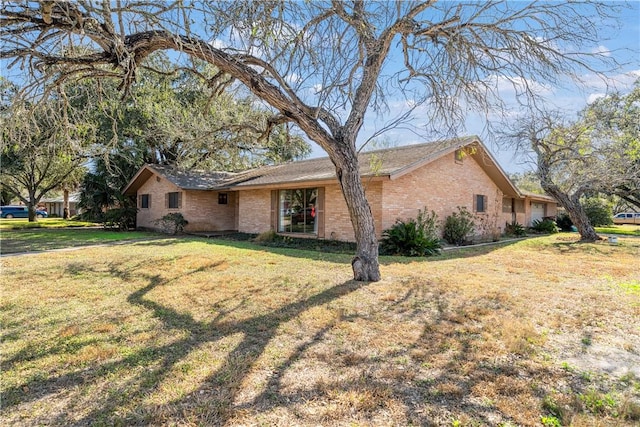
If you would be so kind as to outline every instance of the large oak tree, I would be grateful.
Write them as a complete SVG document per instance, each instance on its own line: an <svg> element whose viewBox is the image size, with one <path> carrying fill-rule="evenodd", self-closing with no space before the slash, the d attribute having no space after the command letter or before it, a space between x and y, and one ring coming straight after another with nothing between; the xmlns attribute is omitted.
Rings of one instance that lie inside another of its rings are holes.
<svg viewBox="0 0 640 427"><path fill-rule="evenodd" d="M239 82L273 109L272 123L292 122L326 151L334 165L355 232L358 253L352 262L355 280L379 280L378 247L372 214L360 179L356 143L368 110L384 112L388 95L394 91L407 107L397 115L400 119L409 117L412 108L423 104L429 113L424 119L430 129L460 124L467 109L485 111L503 108L500 89L505 80L527 104L537 97L535 82L556 83L564 77L594 66L593 59L609 59L603 55L586 53L599 43L598 24L616 6L589 2L512 2L508 1L466 2L408 1L244 1L144 2L120 0L113 2L5 2L1 10L2 59L13 59L36 77L51 65L65 66L64 78L120 76L125 91L136 78L137 70L147 56L158 50L173 50L216 66L221 71L210 83L223 86ZM91 42L94 51L77 55L60 47Z"/></svg>

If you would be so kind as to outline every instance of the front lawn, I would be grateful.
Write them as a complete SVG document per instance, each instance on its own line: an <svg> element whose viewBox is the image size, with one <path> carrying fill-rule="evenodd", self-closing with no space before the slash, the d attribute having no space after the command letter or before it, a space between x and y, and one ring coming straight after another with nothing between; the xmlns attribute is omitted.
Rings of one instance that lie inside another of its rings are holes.
<svg viewBox="0 0 640 427"><path fill-rule="evenodd" d="M81 227L95 227L101 225L96 223L76 220L67 220L60 218L47 218L39 219L34 222L29 222L28 219L10 219L0 218L0 230L15 230L35 228L58 228Z"/></svg>
<svg viewBox="0 0 640 427"><path fill-rule="evenodd" d="M2 230L0 233L0 253L5 254L50 250L71 247L82 246L155 237L160 236L156 233L140 232L122 232L107 230L100 228L80 228L68 229L28 228L30 229L12 230Z"/></svg>
<svg viewBox="0 0 640 427"><path fill-rule="evenodd" d="M595 227L596 233L610 234L629 235L636 236L640 236L640 225L631 225L627 224L625 225L613 225L605 227Z"/></svg>
<svg viewBox="0 0 640 427"><path fill-rule="evenodd" d="M640 239L620 236L618 245L576 243L577 235L559 234L490 247L464 249L429 259L381 258L383 281L368 284L351 281L350 255L257 246L251 243L193 238L167 239L2 259L2 404L1 425L304 425L315 426L450 425L637 425L640 420L640 271Z"/></svg>

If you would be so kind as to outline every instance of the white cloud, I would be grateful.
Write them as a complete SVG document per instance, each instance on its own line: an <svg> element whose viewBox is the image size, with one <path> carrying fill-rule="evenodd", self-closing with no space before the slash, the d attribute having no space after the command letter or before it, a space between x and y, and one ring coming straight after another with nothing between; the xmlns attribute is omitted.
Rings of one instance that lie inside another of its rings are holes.
<svg viewBox="0 0 640 427"><path fill-rule="evenodd" d="M295 84L300 82L301 81L301 77L299 74L293 73L286 76L285 77L285 81L290 84Z"/></svg>
<svg viewBox="0 0 640 427"><path fill-rule="evenodd" d="M587 103L590 104L598 100L599 99L606 97L606 94L604 93L593 93L589 95L587 99Z"/></svg>
<svg viewBox="0 0 640 427"><path fill-rule="evenodd" d="M598 47L592 50L592 53L597 54L598 54L609 57L610 55L611 57L611 51L606 47L602 45L599 45Z"/></svg>
<svg viewBox="0 0 640 427"><path fill-rule="evenodd" d="M310 90L311 93L315 94L319 94L323 89L323 88L322 84L315 84Z"/></svg>
<svg viewBox="0 0 640 427"><path fill-rule="evenodd" d="M209 43L212 47L218 49L222 49L227 46L225 44L222 40L215 38L217 39L210 40Z"/></svg>

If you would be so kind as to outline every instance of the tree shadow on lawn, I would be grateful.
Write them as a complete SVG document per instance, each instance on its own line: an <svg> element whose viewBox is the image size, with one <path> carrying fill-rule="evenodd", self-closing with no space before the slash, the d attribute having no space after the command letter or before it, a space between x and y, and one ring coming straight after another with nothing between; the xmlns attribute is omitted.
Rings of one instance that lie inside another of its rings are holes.
<svg viewBox="0 0 640 427"><path fill-rule="evenodd" d="M280 255L317 261L325 261L340 264L350 264L355 253L344 253L328 252L311 248L307 249L283 247L276 247L263 245L246 240L242 241L227 239L222 239L188 236L169 238L167 240L140 242L135 244L141 246L170 246L192 241L200 242L210 245L241 249L260 251ZM407 264L418 262L434 262L445 260L470 258L485 255L492 252L518 243L521 240L509 240L489 245L469 246L460 246L443 251L438 255L426 257L412 257L380 255L379 260L380 265Z"/></svg>
<svg viewBox="0 0 640 427"><path fill-rule="evenodd" d="M298 414L301 420L309 417L304 408L315 401L332 400L339 396L364 396L334 409L329 408L317 419L309 419L309 423L341 424L350 417L358 416L360 421L374 421L378 413L398 407L404 413L398 419L419 425L449 423L448 413L469 414L471 420L487 424L516 421L508 411L489 402L471 398L476 388L491 383L501 384L493 393L502 397L524 392L531 381L548 381L553 375L543 366L529 366L524 374L514 357L478 357L477 350L482 336L472 327L490 313L487 307L509 311L508 302L501 296L485 297L460 305L456 295L424 284L408 286L404 295L385 303L385 311L408 317L425 315L426 309L410 304L417 297L431 304L429 320L423 327L419 339L408 348L390 349L377 360L365 355L358 357L337 352L329 356L331 366L348 367L359 374L346 380L337 375L328 381L292 392L283 385L283 378L296 362L308 356L316 344L331 338L327 335L340 322L367 321L367 314L345 315L312 331L283 361L277 363L259 392L243 402L237 403L243 390L249 387L244 383L272 340L282 333L279 329L286 323L315 308L330 305L342 297L367 288L370 284L348 281L268 312L241 320L229 320L228 315L242 306L242 302L203 321L152 300L149 295L153 290L180 281L188 281L193 272L173 277L164 277L159 274L148 274L143 277L147 284L129 295L128 303L146 310L162 323L162 328L186 333L185 337L163 345L143 348L119 360L94 365L67 374L33 378L21 385L5 391L2 412L26 403L55 398L77 388L88 387L87 393L100 393L89 386L106 381L121 372L140 371L116 389L90 398L92 408L78 419L71 408L46 421L61 425L108 425L184 423L212 425L232 425L241 417L256 415L266 411L285 409ZM217 343L234 336L241 336L239 343L224 357L219 366L194 390L162 404L144 402L145 398L157 391L165 380L170 380L176 365L207 344ZM110 264L110 274L123 280L139 274L140 264L129 266ZM413 369L443 358L447 360L423 377L416 377ZM194 271L215 270L220 263L213 263ZM88 271L93 267L74 264L72 268L78 271ZM406 358L411 361L410 367L393 361ZM530 398L534 413L536 401ZM135 410L131 410L131 402L136 402Z"/></svg>

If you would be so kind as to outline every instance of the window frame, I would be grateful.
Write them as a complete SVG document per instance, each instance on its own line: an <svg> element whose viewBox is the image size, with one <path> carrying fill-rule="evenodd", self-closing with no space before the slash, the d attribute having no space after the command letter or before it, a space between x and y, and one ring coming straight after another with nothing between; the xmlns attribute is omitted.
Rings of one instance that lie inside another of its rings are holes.
<svg viewBox="0 0 640 427"><path fill-rule="evenodd" d="M150 209L151 207L151 195L149 194L141 194L140 197L140 203L139 205L140 209Z"/></svg>
<svg viewBox="0 0 640 427"><path fill-rule="evenodd" d="M488 209L487 202L487 196L482 194L474 194L473 205L475 214L476 213L480 213L482 214L487 213Z"/></svg>
<svg viewBox="0 0 640 427"><path fill-rule="evenodd" d="M181 209L182 205L182 192L177 191L179 192L170 192L166 193L167 209Z"/></svg>

